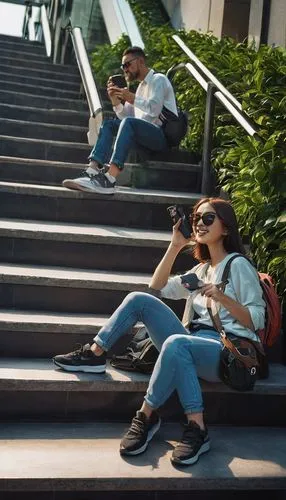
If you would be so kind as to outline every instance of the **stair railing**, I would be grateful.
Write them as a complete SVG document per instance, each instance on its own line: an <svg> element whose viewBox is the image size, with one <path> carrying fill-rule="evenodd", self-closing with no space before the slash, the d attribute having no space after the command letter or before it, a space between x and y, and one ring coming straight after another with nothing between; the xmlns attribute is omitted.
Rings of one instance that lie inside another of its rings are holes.
<svg viewBox="0 0 286 500"><path fill-rule="evenodd" d="M51 56L52 48L52 40L49 21L47 11L45 4L41 4L41 22L44 40L46 51L47 56L49 57Z"/></svg>
<svg viewBox="0 0 286 500"><path fill-rule="evenodd" d="M70 33L75 54L77 63L88 103L90 114L89 124L88 141L90 145L95 144L103 118L101 102L94 80L84 42L82 35L82 31L80 27L73 27L70 26L67 28Z"/></svg>
<svg viewBox="0 0 286 500"><path fill-rule="evenodd" d="M170 68L166 75L171 79L175 72L180 69L186 69L196 80L207 93L204 126L203 152L202 155L202 171L201 192L208 196L214 193L215 185L213 171L211 163L211 157L213 137L213 132L215 108L215 103L216 99L222 104L239 124L250 136L254 137L258 140L261 140L256 130L250 121L249 117L242 110L242 106L223 85L201 62L188 48L177 35L172 36L188 56L192 59L192 63L180 63ZM208 80L203 77L206 76Z"/></svg>

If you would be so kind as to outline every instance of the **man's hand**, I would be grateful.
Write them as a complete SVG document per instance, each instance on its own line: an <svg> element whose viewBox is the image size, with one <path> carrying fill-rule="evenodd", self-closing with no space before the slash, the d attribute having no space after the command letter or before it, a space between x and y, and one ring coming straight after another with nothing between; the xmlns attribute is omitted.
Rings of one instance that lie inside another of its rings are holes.
<svg viewBox="0 0 286 500"><path fill-rule="evenodd" d="M135 96L135 94L129 91L127 87L122 89L123 88L114 87L117 89L115 93L115 94L120 100L125 101L131 104L134 104Z"/></svg>
<svg viewBox="0 0 286 500"><path fill-rule="evenodd" d="M107 85L107 92L110 100L113 106L116 106L121 103L121 101L118 97L117 95L117 91L120 90L117 86L114 86L111 79L109 79Z"/></svg>

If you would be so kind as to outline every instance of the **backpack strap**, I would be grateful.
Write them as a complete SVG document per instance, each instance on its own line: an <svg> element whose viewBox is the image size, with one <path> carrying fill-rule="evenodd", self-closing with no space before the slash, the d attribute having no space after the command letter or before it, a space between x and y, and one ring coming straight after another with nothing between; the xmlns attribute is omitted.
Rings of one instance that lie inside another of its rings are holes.
<svg viewBox="0 0 286 500"><path fill-rule="evenodd" d="M237 255L233 255L227 262L223 271L222 278L222 282L228 281L227 280L229 276L230 269L232 261L238 257L242 257L249 261L251 263L249 258L242 254L235 254Z"/></svg>

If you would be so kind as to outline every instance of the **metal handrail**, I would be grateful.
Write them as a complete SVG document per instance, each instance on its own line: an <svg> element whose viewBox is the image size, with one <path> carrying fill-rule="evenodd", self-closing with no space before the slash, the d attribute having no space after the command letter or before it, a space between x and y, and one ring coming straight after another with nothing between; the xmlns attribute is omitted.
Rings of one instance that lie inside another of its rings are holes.
<svg viewBox="0 0 286 500"><path fill-rule="evenodd" d="M181 39L178 35L173 35L172 37L174 40L181 48L185 53L196 65L207 78L211 82L216 85L217 89L221 91L233 104L235 106L242 111L242 105L237 100L224 86L208 69L199 59L187 46Z"/></svg>
<svg viewBox="0 0 286 500"><path fill-rule="evenodd" d="M47 12L47 11L45 4L41 5L41 21L43 32L44 39L46 51L47 56L50 57L51 56L52 46L52 41L51 34Z"/></svg>

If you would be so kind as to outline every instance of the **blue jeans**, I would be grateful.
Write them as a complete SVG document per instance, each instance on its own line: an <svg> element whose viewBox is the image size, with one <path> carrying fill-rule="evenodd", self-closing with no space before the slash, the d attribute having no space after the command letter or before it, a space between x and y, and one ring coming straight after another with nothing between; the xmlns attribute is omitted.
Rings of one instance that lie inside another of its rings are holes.
<svg viewBox="0 0 286 500"><path fill-rule="evenodd" d="M142 146L154 151L161 151L167 148L167 142L164 134L161 128L146 121L141 119L128 117L122 120L114 119L104 120L100 130L97 142L91 152L89 159L95 160L102 165L109 162L115 164L119 169L123 169L129 151L137 145ZM116 135L116 140L113 148L113 140Z"/></svg>
<svg viewBox="0 0 286 500"><path fill-rule="evenodd" d="M217 332L213 330L204 330L191 334L184 327L174 312L159 299L147 293L139 292L129 293L110 318L106 325L100 330L94 340L100 347L106 351L122 336L140 320L147 328L150 337L160 353L151 376L145 399L148 405L155 409L161 406L168 398L176 390L185 413L195 413L203 411L203 403L200 385L198 378L213 382L220 381L218 374L219 362L222 345Z"/></svg>

